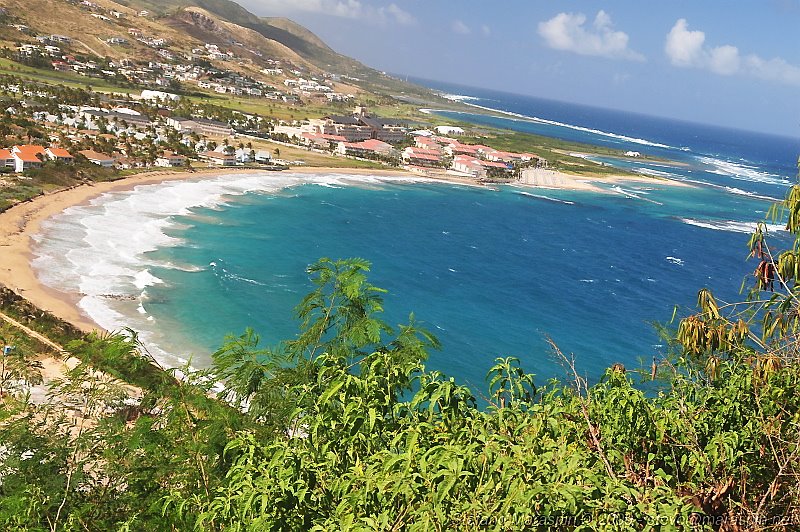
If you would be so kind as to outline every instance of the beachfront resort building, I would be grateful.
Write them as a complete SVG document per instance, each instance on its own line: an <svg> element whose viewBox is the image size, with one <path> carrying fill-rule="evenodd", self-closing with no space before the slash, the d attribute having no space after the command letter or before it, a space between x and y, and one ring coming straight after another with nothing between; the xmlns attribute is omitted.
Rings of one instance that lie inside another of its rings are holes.
<svg viewBox="0 0 800 532"><path fill-rule="evenodd" d="M388 143L398 143L406 138L408 128L406 122L401 120L387 119L369 115L365 107L360 106L355 108L355 113L349 116L339 115L331 115L318 119L309 120L312 132L320 134L341 136L345 138L347 142L356 142L371 139L379 140Z"/></svg>
<svg viewBox="0 0 800 532"><path fill-rule="evenodd" d="M265 164L270 164L272 157L270 150L258 150L255 154L255 162Z"/></svg>
<svg viewBox="0 0 800 532"><path fill-rule="evenodd" d="M339 142L337 149L338 154L359 157L369 157L377 155L382 156L389 157L393 156L396 151L390 144L374 139L368 139L363 141L354 143L346 142Z"/></svg>
<svg viewBox="0 0 800 532"><path fill-rule="evenodd" d="M344 136L316 133L307 133L301 133L301 138L305 145L310 147L314 147L322 149L329 149L333 146L338 146L339 143L346 142L348 141Z"/></svg>
<svg viewBox="0 0 800 532"><path fill-rule="evenodd" d="M236 164L236 159L235 155L221 152L213 151L209 151L204 153L198 154L200 158L209 162L209 163L221 166L232 166Z"/></svg>
<svg viewBox="0 0 800 532"><path fill-rule="evenodd" d="M52 147L46 148L42 146L34 145L16 145L9 149L0 149L0 168L9 168L18 173L31 169L42 167L43 163L48 160L60 161L69 163L74 160L73 156L66 150L62 148Z"/></svg>
<svg viewBox="0 0 800 532"><path fill-rule="evenodd" d="M402 153L402 159L405 164L413 166L424 167L432 167L441 166L442 162L442 156L440 151L425 148L413 147L406 147Z"/></svg>
<svg viewBox="0 0 800 532"><path fill-rule="evenodd" d="M485 178L489 172L493 172L505 173L509 171L509 167L503 163L493 161L483 160L467 155L458 155L454 157L451 167L454 171L476 178Z"/></svg>
<svg viewBox="0 0 800 532"><path fill-rule="evenodd" d="M227 123L215 120L200 118L176 117L168 117L165 121L167 125L172 127L182 133L196 133L201 135L226 137L232 135L234 131Z"/></svg>
<svg viewBox="0 0 800 532"><path fill-rule="evenodd" d="M186 157L182 155L177 154L170 151L165 151L162 155L157 158L155 162L155 166L162 167L181 167L185 166L186 162Z"/></svg>

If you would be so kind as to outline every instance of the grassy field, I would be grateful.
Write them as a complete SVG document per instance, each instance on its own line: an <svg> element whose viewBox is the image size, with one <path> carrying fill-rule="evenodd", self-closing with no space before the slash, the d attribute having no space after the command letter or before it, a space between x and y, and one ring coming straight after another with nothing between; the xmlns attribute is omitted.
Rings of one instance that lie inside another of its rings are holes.
<svg viewBox="0 0 800 532"><path fill-rule="evenodd" d="M0 58L0 74L14 75L25 79L49 84L62 85L74 88L85 88L91 86L94 91L104 93L113 93L136 94L140 93L141 89L117 86L104 79L83 76L69 72L61 72L50 69L41 69L21 64L4 58Z"/></svg>
<svg viewBox="0 0 800 532"><path fill-rule="evenodd" d="M387 167L377 162L359 160L313 152L297 147L292 147L267 141L257 140L252 140L254 150L265 149L269 150L273 153L273 157L289 161L303 161L303 166L314 167L360 168L371 168L378 169Z"/></svg>

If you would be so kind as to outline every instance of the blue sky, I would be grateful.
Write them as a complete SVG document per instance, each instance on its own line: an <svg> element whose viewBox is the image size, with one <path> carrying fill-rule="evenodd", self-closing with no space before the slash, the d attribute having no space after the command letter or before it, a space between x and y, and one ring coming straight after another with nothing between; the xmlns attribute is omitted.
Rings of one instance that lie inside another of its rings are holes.
<svg viewBox="0 0 800 532"><path fill-rule="evenodd" d="M621 0L547 2L532 0L475 1L397 0L239 0L242 5L261 16L287 16L311 29L333 48L379 70L566 101L701 122L800 137L800 0L675 0L664 3Z"/></svg>

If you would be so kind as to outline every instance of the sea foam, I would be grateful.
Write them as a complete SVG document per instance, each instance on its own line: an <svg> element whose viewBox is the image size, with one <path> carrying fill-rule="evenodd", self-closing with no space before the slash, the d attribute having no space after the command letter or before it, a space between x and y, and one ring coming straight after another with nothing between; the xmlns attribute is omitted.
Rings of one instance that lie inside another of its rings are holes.
<svg viewBox="0 0 800 532"><path fill-rule="evenodd" d="M581 132L593 134L640 145L669 149L676 149L671 146L661 143L655 142L645 139L623 135L592 128L546 119L534 116L517 113L480 105L463 100L460 101L466 105L488 111L499 113L506 116L497 117L524 120L570 129ZM447 112L461 114L470 114L465 112L446 110ZM425 109L429 112L435 112L439 110Z"/></svg>
<svg viewBox="0 0 800 532"><path fill-rule="evenodd" d="M689 218L681 218L681 222L698 227L715 230L749 234L754 232L757 226L757 222L751 222L724 220L700 220ZM768 232L781 232L785 231L785 226L777 224L765 224Z"/></svg>
<svg viewBox="0 0 800 532"><path fill-rule="evenodd" d="M713 167L708 172L715 174L733 178L738 180L779 185L790 185L791 181L780 175L759 170L753 165L724 160L710 156L698 156L697 158L701 163Z"/></svg>
<svg viewBox="0 0 800 532"><path fill-rule="evenodd" d="M179 366L187 361L158 348L160 334L153 326L153 317L147 313L146 287L165 282L150 271L153 267L191 271L203 271L195 266L180 265L150 257L152 251L185 244L183 240L170 236L171 231L185 227L174 217L191 215L194 208L220 208L226 204L228 198L249 193L276 193L286 188L303 184L312 184L330 187L356 185L376 186L388 182L420 182L428 179L412 177L383 177L345 174L317 174L311 175L283 172L224 175L213 179L165 182L158 184L136 186L132 191L120 191L103 194L84 205L71 207L42 224L42 232L34 238L32 266L40 280L49 287L79 296L79 308L105 330L119 330L128 326L139 332L140 338L157 359L168 366ZM246 278L238 278L244 282L253 282Z"/></svg>

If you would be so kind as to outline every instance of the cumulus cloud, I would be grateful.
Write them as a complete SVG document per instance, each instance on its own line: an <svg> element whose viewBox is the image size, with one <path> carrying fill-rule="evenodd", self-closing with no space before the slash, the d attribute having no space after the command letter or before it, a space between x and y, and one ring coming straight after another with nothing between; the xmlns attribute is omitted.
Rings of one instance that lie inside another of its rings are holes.
<svg viewBox="0 0 800 532"><path fill-rule="evenodd" d="M408 12L393 3L380 7L376 7L358 0L248 0L241 2L262 13L270 14L270 10L274 13L299 12L308 12L324 14L342 18L357 19L380 23L392 22L403 25L411 25L416 24L416 19Z"/></svg>
<svg viewBox="0 0 800 532"><path fill-rule="evenodd" d="M791 64L779 57L766 60L755 54L742 55L737 47L729 44L713 47L705 44L706 37L703 31L689 29L687 19L679 19L668 33L665 42L665 52L673 66L704 69L720 75L746 75L768 80L794 85L800 85L800 67Z"/></svg>
<svg viewBox="0 0 800 532"><path fill-rule="evenodd" d="M641 61L645 60L643 55L629 48L629 36L624 32L614 30L611 18L605 11L601 10L597 14L592 24L587 26L587 17L582 13L560 13L548 20L538 24L538 33L549 47L558 50L568 51L582 55Z"/></svg>
<svg viewBox="0 0 800 532"><path fill-rule="evenodd" d="M462 21L457 19L458 20L454 20L451 26L452 31L457 34L466 35L471 33L471 29Z"/></svg>

